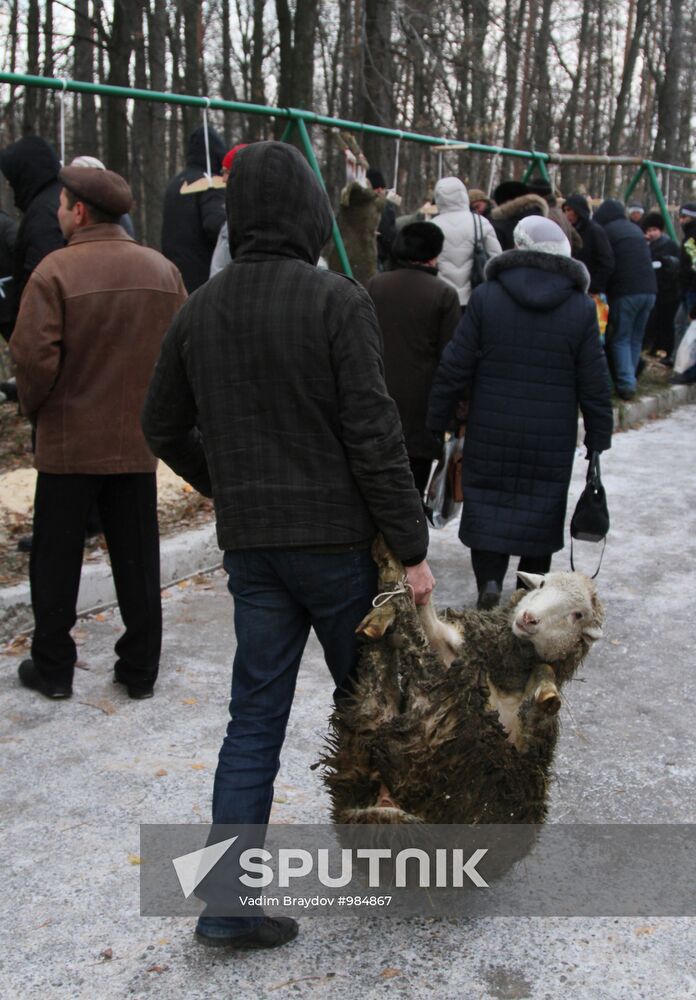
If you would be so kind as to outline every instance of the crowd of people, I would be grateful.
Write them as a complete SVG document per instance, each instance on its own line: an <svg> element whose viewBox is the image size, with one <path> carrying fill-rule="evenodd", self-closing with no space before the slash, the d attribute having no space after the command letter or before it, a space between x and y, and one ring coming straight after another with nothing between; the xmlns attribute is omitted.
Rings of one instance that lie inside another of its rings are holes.
<svg viewBox="0 0 696 1000"><path fill-rule="evenodd" d="M18 666L21 684L52 699L70 698L77 652L72 637L85 534L95 510L108 546L124 631L115 646L114 680L136 701L154 695L162 638L155 466L158 457L214 503L218 538L234 604L236 639L229 722L215 776L212 819L219 824L266 824L299 667L310 628L315 628L340 699L348 693L358 654L355 628L372 605L378 575L369 549L378 531L405 568L405 581L418 605L428 602L435 582L427 561L428 533L423 494L445 433L465 423L460 539L469 547L482 610L498 603L510 557L520 557L519 569L544 574L563 543L563 526L581 409L588 457L611 447L612 419L610 368L619 396L633 396L642 346L671 355L675 312L692 313L696 302L696 203L679 210L685 238L680 248L664 236L665 220L651 211L634 224L620 201L607 199L592 216L588 199L574 194L560 206L549 185L500 184L492 199L449 176L436 184L431 212L399 220L392 206L381 202L371 273L364 286L318 264L331 236L333 215L325 190L297 148L278 142L240 144L227 151L220 136L198 130L191 136L185 169L171 180L165 196L161 253L140 245L132 235L132 195L127 181L87 155L62 168L49 144L37 136L24 137L0 153L0 168L13 188L21 221L0 218L4 334L16 367L16 394L33 428L37 481L29 574L35 623L30 656ZM273 917L230 917L206 912L196 930L204 944L259 948L281 945L297 934L295 921ZM607 352L598 323L608 305ZM383 176L372 172L372 188L383 198Z"/></svg>

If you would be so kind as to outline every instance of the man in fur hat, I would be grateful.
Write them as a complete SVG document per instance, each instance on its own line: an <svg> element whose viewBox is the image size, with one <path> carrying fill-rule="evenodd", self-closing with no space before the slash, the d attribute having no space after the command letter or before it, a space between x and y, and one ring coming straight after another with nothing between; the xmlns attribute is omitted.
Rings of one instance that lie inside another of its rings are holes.
<svg viewBox="0 0 696 1000"><path fill-rule="evenodd" d="M496 187L493 196L497 206L491 213L491 221L503 251L513 249L514 245L513 233L518 222L531 215L548 217L548 206L544 198L530 190L528 186L521 182L512 180L503 182Z"/></svg>
<svg viewBox="0 0 696 1000"><path fill-rule="evenodd" d="M96 505L105 535L125 631L116 644L115 681L124 684L131 699L151 698L158 670L161 636L161 619L155 461L140 430L140 413L148 382L165 330L187 296L177 268L154 250L139 246L117 222L132 206L131 190L124 179L113 171L73 165L62 169L58 220L68 245L46 256L33 271L24 292L10 350L17 367L17 388L22 412L30 418L36 429L35 465L38 471L34 509L34 532L30 566L31 595L35 621L30 657L19 665L20 683L52 699L70 698L77 651L70 632L75 623L86 524L91 508Z"/></svg>

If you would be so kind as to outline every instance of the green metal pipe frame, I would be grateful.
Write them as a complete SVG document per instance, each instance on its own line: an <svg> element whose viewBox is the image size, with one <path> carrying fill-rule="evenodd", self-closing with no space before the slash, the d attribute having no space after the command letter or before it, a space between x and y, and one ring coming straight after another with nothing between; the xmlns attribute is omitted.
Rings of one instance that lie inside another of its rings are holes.
<svg viewBox="0 0 696 1000"><path fill-rule="evenodd" d="M323 178L312 145L306 124L314 124L401 140L445 147L453 145L475 152L530 160L523 176L525 182L537 169L544 180L549 181L547 163L551 158L548 153L513 149L438 137L335 118L300 109L275 107L218 99L62 79L50 78L0 71L0 82L17 86L30 86L67 93L89 93L102 96L170 104L289 119L281 141L288 141L296 128L309 163L325 189ZM644 160L624 192L624 199L628 198L646 172L670 233L676 240L676 234L657 178L656 169L692 175L696 175L696 169ZM333 237L342 266L348 275L352 274L341 235L334 217L333 226Z"/></svg>

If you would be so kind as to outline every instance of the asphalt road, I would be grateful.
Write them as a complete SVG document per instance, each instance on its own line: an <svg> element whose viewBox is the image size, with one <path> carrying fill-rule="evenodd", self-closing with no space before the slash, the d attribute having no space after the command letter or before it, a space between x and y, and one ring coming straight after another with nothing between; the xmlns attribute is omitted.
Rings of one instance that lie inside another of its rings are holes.
<svg viewBox="0 0 696 1000"><path fill-rule="evenodd" d="M417 919L358 917L306 918L297 941L279 951L238 956L212 953L195 944L190 920L139 917L139 823L206 822L217 751L225 725L234 636L231 604L221 572L165 591L165 645L160 683L153 701L131 702L111 682L112 646L121 626L113 610L79 623L76 633L85 667L77 671L73 700L54 704L18 687L15 671L23 648L8 649L0 662L3 761L0 773L5 917L0 927L0 996L20 1000L117 1000L155 997L168 1000L283 998L437 998L441 1000L685 1000L696 995L696 917ZM602 465L613 522L598 585L608 613L604 636L569 689L551 797L551 823L696 823L696 744L694 740L694 457L696 405L618 436ZM318 773L309 769L320 748L332 690L315 640L311 640L303 663L272 815L275 822L326 822L327 802ZM475 588L468 558L452 526L432 536L430 561L438 581L437 602L450 605L473 604ZM581 490L586 463L577 460L569 509ZM579 556L583 568L591 567L596 547L585 546ZM569 569L567 549L555 559L555 568Z"/></svg>

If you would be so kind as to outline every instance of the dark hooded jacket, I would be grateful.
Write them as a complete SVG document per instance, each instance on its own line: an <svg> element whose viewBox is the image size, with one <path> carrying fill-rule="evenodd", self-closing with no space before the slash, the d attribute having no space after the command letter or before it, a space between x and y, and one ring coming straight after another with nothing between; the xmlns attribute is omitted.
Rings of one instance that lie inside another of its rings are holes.
<svg viewBox="0 0 696 1000"><path fill-rule="evenodd" d="M232 263L191 296L168 331L145 405L142 424L151 449L198 490L214 497L219 545L224 550L266 547L365 547L380 529L395 554L405 562L417 563L426 555L428 534L422 506L411 475L396 407L385 388L379 328L370 296L354 281L314 266L331 231L331 211L324 189L298 150L284 143L262 142L240 150L234 161L226 194Z"/></svg>
<svg viewBox="0 0 696 1000"><path fill-rule="evenodd" d="M615 266L614 254L605 230L591 219L590 207L586 199L581 195L570 195L564 202L578 215L578 221L573 225L582 240L580 247L572 246L572 256L583 263L589 272L590 278L589 290L591 294L606 294L607 285Z"/></svg>
<svg viewBox="0 0 696 1000"><path fill-rule="evenodd" d="M204 128L200 126L190 135L187 153L186 168L170 180L165 192L161 244L163 253L179 268L189 294L209 279L211 260L221 227L225 221L224 188L213 188L195 193L181 194L182 184L196 181L205 175L206 165ZM213 129L209 129L209 144L212 176L219 175L222 168L222 160L226 152L224 141Z"/></svg>
<svg viewBox="0 0 696 1000"><path fill-rule="evenodd" d="M585 422L585 446L600 452L610 447L613 422L609 374L598 333L595 305L586 293L588 276L584 267L572 259L534 251L514 250L494 258L486 267L487 281L474 291L463 319L443 354L431 391L428 425L436 433L445 430L465 389L472 387L463 462L463 503L460 539L473 549L531 556L546 555L562 548L565 511L577 436L577 411L579 405Z"/></svg>
<svg viewBox="0 0 696 1000"><path fill-rule="evenodd" d="M10 145L0 153L0 168L13 189L16 206L23 214L16 237L12 272L14 280L13 322L18 309L21 294L31 273L40 261L49 253L64 246L65 242L58 221L57 214L62 186L58 179L60 163L54 151L46 141L37 135L29 135Z"/></svg>
<svg viewBox="0 0 696 1000"><path fill-rule="evenodd" d="M594 221L604 228L613 252L615 260L614 269L609 278L606 291L610 303L624 296L644 294L656 294L657 288L655 276L649 249L642 231L639 227L626 218L624 204L616 199L607 199L599 207L594 215Z"/></svg>

